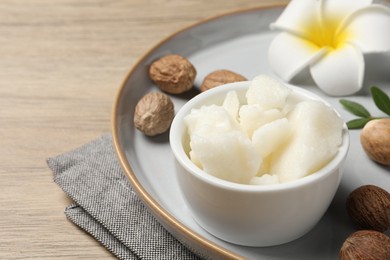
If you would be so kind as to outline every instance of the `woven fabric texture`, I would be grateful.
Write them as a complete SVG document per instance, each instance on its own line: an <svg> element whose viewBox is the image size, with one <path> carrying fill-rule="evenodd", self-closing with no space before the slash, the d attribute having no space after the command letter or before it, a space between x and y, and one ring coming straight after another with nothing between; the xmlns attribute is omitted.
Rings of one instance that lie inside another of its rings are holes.
<svg viewBox="0 0 390 260"><path fill-rule="evenodd" d="M75 203L65 208L65 214L69 220L90 234L120 259L200 259L175 238L165 229L160 224L152 215L136 195L125 175L118 161L113 148L111 135L107 134L100 138L73 151L48 159L47 162L54 175L54 180Z"/></svg>

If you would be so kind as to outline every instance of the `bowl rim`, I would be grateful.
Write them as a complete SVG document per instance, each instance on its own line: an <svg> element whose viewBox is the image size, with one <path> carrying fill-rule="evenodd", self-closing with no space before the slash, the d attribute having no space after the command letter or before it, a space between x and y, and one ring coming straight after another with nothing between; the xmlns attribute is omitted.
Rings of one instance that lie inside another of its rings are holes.
<svg viewBox="0 0 390 260"><path fill-rule="evenodd" d="M290 182L266 185L254 185L235 183L230 181L224 180L207 173L196 166L190 159L186 153L182 143L185 127L183 121L184 117L189 114L192 108L198 108L204 104L208 100L217 96L226 94L227 92L236 90L241 91L247 89L251 81L242 81L222 85L208 90L199 94L187 102L179 109L172 122L169 135L170 146L176 160L184 169L197 178L211 185L228 190L253 193L272 192L284 191L294 189L317 182L331 174L340 166L346 157L349 149L349 132L344 120L342 131L342 141L337 153L332 160L319 170L311 174ZM312 100L317 100L322 102L333 110L342 119L338 111L325 100L313 93L305 89L290 84L282 83L294 92L302 95Z"/></svg>

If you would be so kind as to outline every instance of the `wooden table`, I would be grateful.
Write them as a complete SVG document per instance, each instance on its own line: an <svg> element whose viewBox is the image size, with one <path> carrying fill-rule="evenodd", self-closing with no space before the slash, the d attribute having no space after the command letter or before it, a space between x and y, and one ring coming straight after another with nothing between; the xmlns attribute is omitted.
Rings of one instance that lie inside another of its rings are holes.
<svg viewBox="0 0 390 260"><path fill-rule="evenodd" d="M0 259L27 258L71 259L80 258L113 258L111 254L94 239L66 219L63 209L71 202L53 181L51 172L46 165L46 158L71 150L88 142L111 130L111 115L113 103L119 86L129 70L141 55L165 37L183 27L208 17L239 9L286 2L281 0L194 0L188 1L170 0L1 0L0 5Z"/></svg>

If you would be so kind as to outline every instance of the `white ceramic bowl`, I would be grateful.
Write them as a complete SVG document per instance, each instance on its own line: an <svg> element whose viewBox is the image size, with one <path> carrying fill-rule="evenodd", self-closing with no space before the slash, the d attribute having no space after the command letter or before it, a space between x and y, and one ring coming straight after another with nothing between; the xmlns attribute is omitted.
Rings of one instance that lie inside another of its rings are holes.
<svg viewBox="0 0 390 260"><path fill-rule="evenodd" d="M178 112L173 121L170 132L170 144L176 160L176 172L179 185L189 208L196 222L207 231L218 238L233 243L248 246L269 246L282 244L296 239L302 236L314 227L326 211L332 200L339 185L342 173L340 168L346 156L349 145L348 131L344 123L342 143L335 158L320 170L308 176L292 182L265 186L256 186L233 183L215 177L199 169L187 156L184 145L188 140L186 128L183 119L192 109L211 104L221 104L227 92L234 89L242 99L251 82L247 81L229 84L209 90L198 95L185 104ZM294 94L305 98L320 100L329 105L319 97L303 89L288 85Z"/></svg>

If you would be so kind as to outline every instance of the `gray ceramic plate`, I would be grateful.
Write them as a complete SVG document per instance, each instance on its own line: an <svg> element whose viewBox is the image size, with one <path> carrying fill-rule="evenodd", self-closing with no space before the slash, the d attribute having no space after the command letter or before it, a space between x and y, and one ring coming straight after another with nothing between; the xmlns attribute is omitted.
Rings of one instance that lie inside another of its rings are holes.
<svg viewBox="0 0 390 260"><path fill-rule="evenodd" d="M176 33L164 40L142 57L129 73L120 89L115 105L113 117L113 131L114 141L119 159L127 175L135 190L159 221L177 238L195 251L207 256L218 258L281 259L335 259L343 241L355 228L347 217L344 206L346 196L355 188L364 184L375 184L390 191L390 172L389 168L379 166L368 159L361 147L359 140L359 130L351 131L351 144L341 185L332 204L326 214L313 230L303 237L293 242L279 246L263 248L246 247L229 244L214 237L198 226L192 218L176 182L174 171L174 159L170 149L167 134L152 138L146 137L134 128L133 119L134 108L138 100L147 92L157 89L148 77L148 68L152 61L167 54L174 53L188 57L198 71L195 85L199 86L206 74L217 69L229 69L239 73L250 79L259 74L266 73L272 75L267 62L267 50L270 42L277 33L269 31L269 24L277 18L282 11L282 7L268 7L237 12L206 20ZM390 64L390 56L374 56L367 57L367 71L364 90L350 98L364 104L374 115L383 115L370 100L367 86L378 83L388 94L390 79L384 68L384 63ZM298 84L327 99L341 114L346 121L354 117L347 112L338 104L338 98L331 98L324 95L309 81ZM176 111L190 98L197 93L193 91L184 95L172 96Z"/></svg>

